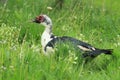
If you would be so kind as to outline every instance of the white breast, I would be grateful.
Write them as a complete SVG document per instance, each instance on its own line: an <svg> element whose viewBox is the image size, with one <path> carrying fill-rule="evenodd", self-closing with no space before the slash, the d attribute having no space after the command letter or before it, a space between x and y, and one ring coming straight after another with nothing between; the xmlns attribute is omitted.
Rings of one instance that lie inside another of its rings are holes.
<svg viewBox="0 0 120 80"><path fill-rule="evenodd" d="M51 37L50 39L51 35L45 31L44 31L41 37L41 42L43 49L46 45L51 39Z"/></svg>

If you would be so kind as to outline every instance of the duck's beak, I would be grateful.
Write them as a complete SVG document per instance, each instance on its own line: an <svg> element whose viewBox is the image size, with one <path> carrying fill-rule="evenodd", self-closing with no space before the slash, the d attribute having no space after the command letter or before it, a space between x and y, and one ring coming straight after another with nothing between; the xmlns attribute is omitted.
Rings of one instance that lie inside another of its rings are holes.
<svg viewBox="0 0 120 80"><path fill-rule="evenodd" d="M38 23L42 23L41 22L35 19L36 20L32 20L32 22Z"/></svg>

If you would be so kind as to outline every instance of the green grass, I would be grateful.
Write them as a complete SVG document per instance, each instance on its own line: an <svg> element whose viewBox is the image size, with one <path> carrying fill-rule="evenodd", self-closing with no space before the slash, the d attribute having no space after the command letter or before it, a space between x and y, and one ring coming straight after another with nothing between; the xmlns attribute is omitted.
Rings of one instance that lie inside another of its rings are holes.
<svg viewBox="0 0 120 80"><path fill-rule="evenodd" d="M0 3L0 80L81 80L119 80L120 78L120 51L119 53L120 47L120 9L119 11L120 4L119 6L120 1L118 0L112 1L114 0L68 0L70 1L64 0L64 4L62 9L58 9L58 8L55 4L54 0L50 2L49 0L34 0L36 1L30 0L29 1L23 0L9 0L5 3L1 0ZM56 51L55 54L54 54L49 57L44 56L42 53L40 41L40 37L44 29L45 28L41 25L29 22L32 20L39 14L46 14L51 17L51 18L53 22L53 33L60 36L66 35L69 36L88 42L93 45L99 48L109 48L114 49L113 55L112 56L106 55L101 55L85 64L83 58L83 60L78 56L77 56L76 52L72 50L68 50L69 47L65 46L61 48L58 46L59 51ZM50 5L53 9L51 11L46 8ZM81 61L78 65L77 60Z"/></svg>

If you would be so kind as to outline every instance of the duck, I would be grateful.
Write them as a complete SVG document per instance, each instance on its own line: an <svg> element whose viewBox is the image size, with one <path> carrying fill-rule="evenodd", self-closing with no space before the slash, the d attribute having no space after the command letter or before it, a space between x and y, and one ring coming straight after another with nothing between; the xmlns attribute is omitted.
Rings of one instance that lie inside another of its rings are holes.
<svg viewBox="0 0 120 80"><path fill-rule="evenodd" d="M83 58L87 57L91 57L93 58L101 54L104 54L111 55L113 51L113 49L101 49L94 47L90 44L75 38L67 36L55 36L52 32L52 26L53 28L52 23L52 21L50 17L44 14L42 14L38 16L32 21L35 23L43 25L45 28L41 36L41 43L43 52L45 55L49 55L49 53L54 52L54 49L57 43L61 42L61 44L65 44L67 42L71 43L73 46L70 47L73 47L79 50L80 52L81 50L82 56Z"/></svg>

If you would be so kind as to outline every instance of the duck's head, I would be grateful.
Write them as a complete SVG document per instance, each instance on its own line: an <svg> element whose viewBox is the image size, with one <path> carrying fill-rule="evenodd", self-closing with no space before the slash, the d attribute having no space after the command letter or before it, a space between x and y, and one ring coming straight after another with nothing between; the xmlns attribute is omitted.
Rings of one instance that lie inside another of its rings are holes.
<svg viewBox="0 0 120 80"><path fill-rule="evenodd" d="M50 26L52 26L52 22L50 18L46 15L40 15L36 17L34 21L33 19L33 22L41 24L45 26L45 27Z"/></svg>

